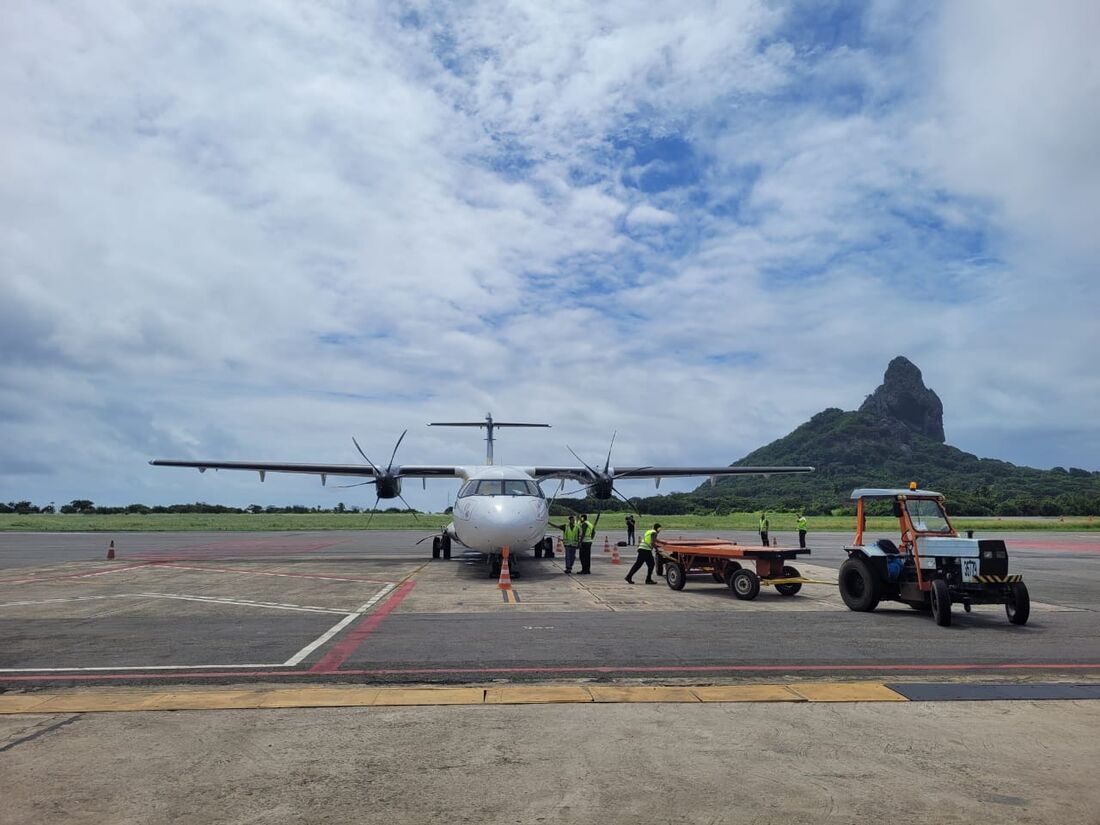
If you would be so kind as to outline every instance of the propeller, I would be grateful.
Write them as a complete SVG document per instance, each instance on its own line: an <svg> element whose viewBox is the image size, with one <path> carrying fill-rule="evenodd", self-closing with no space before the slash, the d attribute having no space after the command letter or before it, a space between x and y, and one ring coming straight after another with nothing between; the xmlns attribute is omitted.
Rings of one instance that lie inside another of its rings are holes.
<svg viewBox="0 0 1100 825"><path fill-rule="evenodd" d="M414 510L401 494L401 476L399 469L395 472L393 464L397 451L408 431L406 428L397 440L385 469L380 469L365 453L353 435L352 439L353 443L359 453L371 468L375 478L353 484L339 486L344 488L362 486L370 484L376 484L376 498L366 525L368 528L381 499L398 498L413 516L415 520L419 520Z"/></svg>
<svg viewBox="0 0 1100 825"><path fill-rule="evenodd" d="M593 467L583 460L572 448L567 446L568 451L588 470L594 480L588 484L566 494L571 495L582 492L586 493L590 490L595 490L595 497L599 500L606 500L615 497L625 503L632 509L638 512L631 501L614 489L614 482L618 479L627 477L634 473L649 469L648 467L637 468L631 471L623 473L615 473L610 470L610 460L617 435L617 430L613 434L602 471Z"/></svg>

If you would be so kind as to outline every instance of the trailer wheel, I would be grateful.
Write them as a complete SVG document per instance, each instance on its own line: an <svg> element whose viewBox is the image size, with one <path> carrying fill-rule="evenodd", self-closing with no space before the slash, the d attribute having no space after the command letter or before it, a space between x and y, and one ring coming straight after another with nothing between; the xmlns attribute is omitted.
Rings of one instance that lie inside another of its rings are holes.
<svg viewBox="0 0 1100 825"><path fill-rule="evenodd" d="M432 559L439 559L441 550L441 540L439 536L435 536L432 540Z"/></svg>
<svg viewBox="0 0 1100 825"><path fill-rule="evenodd" d="M1030 602L1028 589L1023 582L1015 582L1010 585L1005 603L1006 613L1010 622L1016 625L1024 625L1028 620L1030 612Z"/></svg>
<svg viewBox="0 0 1100 825"><path fill-rule="evenodd" d="M444 534L440 540L442 557L445 561L451 559L452 541L450 534Z"/></svg>
<svg viewBox="0 0 1100 825"><path fill-rule="evenodd" d="M868 562L860 558L850 558L841 565L839 573L839 588L843 601L850 610L861 612L873 611L877 606L881 597L881 583Z"/></svg>
<svg viewBox="0 0 1100 825"><path fill-rule="evenodd" d="M674 562L669 562L665 564L665 575L666 581L669 587L674 590L683 590L686 582L685 570L681 564Z"/></svg>
<svg viewBox="0 0 1100 825"><path fill-rule="evenodd" d="M738 599L747 600L752 600L756 598L760 590L760 579L752 570L742 569L735 572L730 579L730 588L733 593Z"/></svg>
<svg viewBox="0 0 1100 825"><path fill-rule="evenodd" d="M942 579L936 579L931 582L930 601L932 615L937 625L946 627L951 625L951 595L946 581Z"/></svg>
<svg viewBox="0 0 1100 825"><path fill-rule="evenodd" d="M803 584L799 583L779 584L775 586L778 593L784 596L793 596L801 590ZM800 577L800 572L795 568L791 566L784 566L782 572L782 578L789 578Z"/></svg>
<svg viewBox="0 0 1100 825"><path fill-rule="evenodd" d="M733 561L728 561L723 569L723 579L727 586L729 586L730 579L736 572L742 569L740 563Z"/></svg>

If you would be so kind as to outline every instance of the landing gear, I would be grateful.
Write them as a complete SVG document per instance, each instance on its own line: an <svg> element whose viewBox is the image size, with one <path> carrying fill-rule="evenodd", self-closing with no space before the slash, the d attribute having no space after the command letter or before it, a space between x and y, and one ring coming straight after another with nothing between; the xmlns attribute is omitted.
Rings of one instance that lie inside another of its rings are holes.
<svg viewBox="0 0 1100 825"><path fill-rule="evenodd" d="M451 545L452 541L449 534L444 533L443 535L434 537L432 541L432 555L433 559L440 559L449 560L451 557Z"/></svg>

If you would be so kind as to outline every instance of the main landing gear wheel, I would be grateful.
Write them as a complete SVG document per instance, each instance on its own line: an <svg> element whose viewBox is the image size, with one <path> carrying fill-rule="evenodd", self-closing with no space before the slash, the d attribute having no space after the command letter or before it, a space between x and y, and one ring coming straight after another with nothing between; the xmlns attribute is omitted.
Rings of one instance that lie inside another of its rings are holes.
<svg viewBox="0 0 1100 825"><path fill-rule="evenodd" d="M874 571L866 560L859 558L850 558L842 564L839 573L839 590L845 604L853 611L862 612L874 611L880 600L880 583Z"/></svg>
<svg viewBox="0 0 1100 825"><path fill-rule="evenodd" d="M1009 587L1008 593L1005 604L1006 613L1010 622L1016 625L1024 625L1028 620L1030 612L1029 591L1023 582L1014 582Z"/></svg>
<svg viewBox="0 0 1100 825"><path fill-rule="evenodd" d="M441 555L441 536L435 536L432 540L432 559L439 559Z"/></svg>
<svg viewBox="0 0 1100 825"><path fill-rule="evenodd" d="M683 590L686 582L686 576L683 566L675 562L670 562L665 564L665 575L666 581L669 587L674 590Z"/></svg>
<svg viewBox="0 0 1100 825"><path fill-rule="evenodd" d="M779 584L775 586L778 593L784 596L793 596L801 590L802 586L800 582L785 584ZM782 578L800 578L801 574L797 569L791 566L784 566L782 572Z"/></svg>
<svg viewBox="0 0 1100 825"><path fill-rule="evenodd" d="M947 583L942 579L936 579L931 582L930 597L930 602L932 615L937 625L942 626L951 626L951 597Z"/></svg>
<svg viewBox="0 0 1100 825"><path fill-rule="evenodd" d="M742 600L752 600L756 598L760 590L760 579L752 570L742 569L737 571L731 576L729 585L733 595Z"/></svg>

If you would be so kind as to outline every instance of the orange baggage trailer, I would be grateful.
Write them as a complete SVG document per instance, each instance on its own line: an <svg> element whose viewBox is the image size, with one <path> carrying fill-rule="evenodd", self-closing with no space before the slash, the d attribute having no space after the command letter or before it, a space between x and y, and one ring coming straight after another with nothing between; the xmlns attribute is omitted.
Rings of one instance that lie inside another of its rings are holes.
<svg viewBox="0 0 1100 825"><path fill-rule="evenodd" d="M739 545L735 542L719 539L657 539L655 546L657 557L658 575L664 574L668 586L674 590L682 590L686 583L686 575L691 572L709 572L717 583L725 583L737 598L745 600L755 599L762 586L774 586L781 595L792 596L798 593L805 582L798 570L784 562L812 552L807 548L794 548Z"/></svg>

